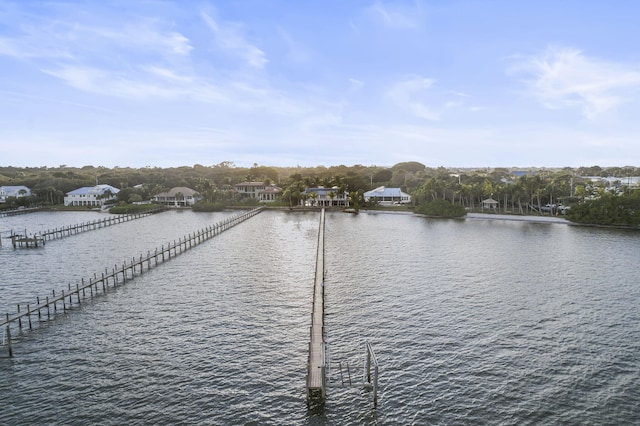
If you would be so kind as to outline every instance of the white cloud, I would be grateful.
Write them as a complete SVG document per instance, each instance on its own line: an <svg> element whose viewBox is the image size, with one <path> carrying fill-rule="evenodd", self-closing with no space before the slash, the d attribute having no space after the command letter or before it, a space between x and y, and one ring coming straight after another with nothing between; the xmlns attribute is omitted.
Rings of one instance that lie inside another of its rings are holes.
<svg viewBox="0 0 640 426"><path fill-rule="evenodd" d="M59 46L47 39L47 37L42 37L42 41L30 35L17 38L0 37L0 55L10 56L20 59L36 59L40 58L53 59L72 59L73 57L64 46Z"/></svg>
<svg viewBox="0 0 640 426"><path fill-rule="evenodd" d="M439 121L440 115L429 107L419 99L423 93L431 88L436 80L420 77L410 77L408 79L395 83L387 93L388 98L402 108L421 118L432 121Z"/></svg>
<svg viewBox="0 0 640 426"><path fill-rule="evenodd" d="M128 76L115 74L109 71L91 67L66 65L56 69L44 69L43 72L58 78L62 80L70 86L80 90L92 93L127 98L141 98L156 97L173 98L177 94L175 88L155 84L152 82L133 79Z"/></svg>
<svg viewBox="0 0 640 426"><path fill-rule="evenodd" d="M170 100L181 99L192 99L200 102L213 103L225 103L230 101L231 97L218 88L205 82L195 81L190 77L184 77L174 74L171 70L155 67L145 68L138 72L131 72L127 74L92 67L67 65L54 69L43 69L43 72L60 79L72 87L90 93L127 99L142 99L161 98Z"/></svg>
<svg viewBox="0 0 640 426"><path fill-rule="evenodd" d="M366 12L374 21L382 24L383 26L394 29L415 29L419 27L421 22L422 12L418 2L411 6L407 6L399 3L383 3L382 1L376 0L372 5L367 8Z"/></svg>
<svg viewBox="0 0 640 426"><path fill-rule="evenodd" d="M159 24L154 20L141 20L134 23L129 23L119 27L113 27L91 28L74 26L74 30L82 37L89 38L93 38L118 45L120 48L159 52L164 55L174 55L185 56L189 54L193 48L189 39L181 33L173 31L164 31L158 28Z"/></svg>
<svg viewBox="0 0 640 426"><path fill-rule="evenodd" d="M553 109L574 108L579 109L582 115L591 120L602 114L613 110L629 100L629 92L640 90L640 67L604 61L586 56L578 49L566 48L549 48L540 55L520 58L509 70L512 74L524 73L532 77L528 81L529 93L547 108Z"/></svg>
<svg viewBox="0 0 640 426"><path fill-rule="evenodd" d="M170 81L177 82L188 83L194 81L193 77L180 75L175 71L171 69L163 67L151 65L143 68L149 73Z"/></svg>
<svg viewBox="0 0 640 426"><path fill-rule="evenodd" d="M251 67L258 68L263 68L268 61L264 52L257 47L245 40L241 32L240 26L228 23L220 24L208 14L202 11L201 15L204 21L216 36L216 41L221 48L231 52L243 58Z"/></svg>

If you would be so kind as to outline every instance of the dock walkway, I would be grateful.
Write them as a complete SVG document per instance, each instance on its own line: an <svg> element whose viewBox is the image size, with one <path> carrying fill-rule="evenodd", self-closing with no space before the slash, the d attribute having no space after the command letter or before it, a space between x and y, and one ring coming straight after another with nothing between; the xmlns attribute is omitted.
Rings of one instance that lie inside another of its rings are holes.
<svg viewBox="0 0 640 426"><path fill-rule="evenodd" d="M312 317L310 336L307 379L307 396L308 404L320 403L324 402L326 395L326 355L326 346L324 328L324 239L325 217L325 210L322 208L321 213L318 237L315 276L313 296Z"/></svg>

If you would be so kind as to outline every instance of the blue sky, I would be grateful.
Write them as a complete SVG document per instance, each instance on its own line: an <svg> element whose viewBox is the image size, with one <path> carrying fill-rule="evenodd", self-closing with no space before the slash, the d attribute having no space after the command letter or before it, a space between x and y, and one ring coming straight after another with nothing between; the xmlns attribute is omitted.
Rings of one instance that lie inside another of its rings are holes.
<svg viewBox="0 0 640 426"><path fill-rule="evenodd" d="M640 166L640 1L548 0L291 1L285 0L173 1L149 0L130 1L0 0L0 166L77 166L164 167L218 164L226 160L241 166L391 165L405 161L418 161L430 167L487 167Z"/></svg>

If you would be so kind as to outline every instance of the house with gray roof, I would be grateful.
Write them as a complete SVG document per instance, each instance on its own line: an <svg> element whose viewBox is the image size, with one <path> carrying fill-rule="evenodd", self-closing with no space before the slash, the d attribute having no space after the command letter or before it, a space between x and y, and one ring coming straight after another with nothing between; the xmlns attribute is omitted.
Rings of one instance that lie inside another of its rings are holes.
<svg viewBox="0 0 640 426"><path fill-rule="evenodd" d="M116 195L120 190L110 185L105 184L102 184L91 187L82 187L67 193L64 199L64 206L96 206L100 207L109 201L117 199Z"/></svg>
<svg viewBox="0 0 640 426"><path fill-rule="evenodd" d="M399 188L388 188L384 186L381 186L370 191L364 192L364 198L365 202L375 202L381 205L386 205L407 204L411 202L411 197L409 194L405 193Z"/></svg>
<svg viewBox="0 0 640 426"><path fill-rule="evenodd" d="M166 192L159 193L152 197L151 201L155 203L176 207L191 206L202 199L195 190L187 187L175 187Z"/></svg>
<svg viewBox="0 0 640 426"><path fill-rule="evenodd" d="M6 203L8 198L13 197L17 198L29 196L31 195L31 190L27 187L23 185L16 186L0 186L0 203Z"/></svg>

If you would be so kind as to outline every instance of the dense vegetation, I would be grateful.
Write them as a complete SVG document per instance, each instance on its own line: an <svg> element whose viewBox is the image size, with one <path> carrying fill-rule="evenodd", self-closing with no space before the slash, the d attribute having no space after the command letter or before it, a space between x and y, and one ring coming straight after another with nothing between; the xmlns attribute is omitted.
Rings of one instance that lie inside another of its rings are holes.
<svg viewBox="0 0 640 426"><path fill-rule="evenodd" d="M466 210L461 204L453 204L447 200L438 199L429 202L416 208L415 213L424 214L429 216L446 218L459 217L466 215Z"/></svg>
<svg viewBox="0 0 640 426"><path fill-rule="evenodd" d="M640 226L640 195L637 191L634 195L628 196L614 195L610 193L605 193L600 197L574 206L567 212L567 219L577 223L605 225L608 226Z"/></svg>
<svg viewBox="0 0 640 426"><path fill-rule="evenodd" d="M160 208L164 208L164 206L156 204L125 204L117 206L111 208L109 212L116 214L131 214L142 213L151 210L159 209Z"/></svg>
<svg viewBox="0 0 640 426"><path fill-rule="evenodd" d="M557 211L544 211L545 204L561 204L572 206L568 218L578 222L600 223L609 222L630 225L634 224L634 213L627 212L634 204L626 199L634 199L634 192L623 178L640 175L640 169L634 167L602 168L598 166L577 168L513 170L504 168L466 169L429 168L418 162L399 163L391 167L352 165L306 167L272 167L255 164L251 167L237 167L228 161L216 165L169 168L111 168L87 166L80 168L62 166L54 168L43 167L35 168L0 167L0 185L26 185L32 190L32 196L11 199L0 208L58 205L62 204L65 193L83 186L92 186L98 183L111 185L120 189L117 202L121 206L147 200L153 195L181 186L193 188L203 197L202 204L195 209L204 210L218 209L222 206L253 205L258 202L243 197L233 191L233 184L245 181L261 181L283 188L282 196L274 205L295 207L305 200L304 188L321 186L333 188L337 195L348 194L355 209L373 207L364 202L363 193L378 186L399 187L412 196L411 207L418 211L449 205L440 202L432 204L435 200L446 200L458 213L462 207L468 211L490 211L515 214L552 214ZM601 207L591 201L601 198L605 193L614 197L601 202L619 203L624 214L610 208L605 209L606 220L594 213ZM497 209L482 209L482 201L490 198L498 202ZM621 182L594 181L590 177L618 176ZM583 213L590 208L595 210L589 214Z"/></svg>

